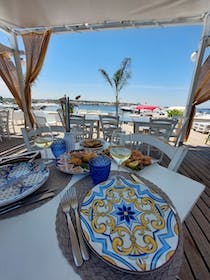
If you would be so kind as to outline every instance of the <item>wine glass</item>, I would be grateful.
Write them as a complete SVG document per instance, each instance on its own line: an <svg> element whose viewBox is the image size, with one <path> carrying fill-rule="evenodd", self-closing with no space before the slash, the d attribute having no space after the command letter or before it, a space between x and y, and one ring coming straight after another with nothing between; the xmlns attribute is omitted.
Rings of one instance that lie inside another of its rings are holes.
<svg viewBox="0 0 210 280"><path fill-rule="evenodd" d="M132 149L131 151L132 145L131 136L130 134L126 134L122 132L114 131L112 134L111 138L110 149L110 154L117 164L117 178L119 182L120 176L120 167L124 161L126 161L131 155Z"/></svg>
<svg viewBox="0 0 210 280"><path fill-rule="evenodd" d="M34 143L38 148L43 149L43 154L42 154L44 159L44 163L46 164L51 163L49 162L51 161L47 160L48 154L47 149L52 145L53 141L53 136L52 131L50 125L46 122L43 127L38 128L35 132L34 139Z"/></svg>

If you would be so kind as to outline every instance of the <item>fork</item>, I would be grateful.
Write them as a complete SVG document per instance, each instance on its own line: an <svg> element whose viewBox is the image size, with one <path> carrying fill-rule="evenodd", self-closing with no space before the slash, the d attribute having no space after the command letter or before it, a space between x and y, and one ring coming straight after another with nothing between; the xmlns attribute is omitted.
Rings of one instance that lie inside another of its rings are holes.
<svg viewBox="0 0 210 280"><path fill-rule="evenodd" d="M72 186L67 192L69 192L70 202L70 204L72 208L74 211L76 220L77 232L79 240L80 248L82 255L82 256L84 260L88 260L89 258L89 254L83 238L82 233L81 227L80 220L78 212L78 203L76 191L75 187Z"/></svg>
<svg viewBox="0 0 210 280"><path fill-rule="evenodd" d="M62 209L65 214L66 215L69 232L72 248L72 252L74 260L76 266L81 266L83 262L83 261L80 250L78 241L74 227L71 219L70 212L70 201L69 192L67 191L61 200L61 205Z"/></svg>

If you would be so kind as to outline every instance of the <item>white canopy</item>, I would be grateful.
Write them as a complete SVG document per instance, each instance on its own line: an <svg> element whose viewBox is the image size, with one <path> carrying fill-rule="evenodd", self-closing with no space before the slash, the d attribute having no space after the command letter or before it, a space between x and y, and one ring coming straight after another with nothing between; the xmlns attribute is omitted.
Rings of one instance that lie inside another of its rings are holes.
<svg viewBox="0 0 210 280"><path fill-rule="evenodd" d="M0 0L0 27L18 32L21 32L25 29L49 27L54 28L53 32L66 31L71 31L110 28L136 27L160 25L181 24L193 24L203 22L204 14L210 11L210 0L122 0Z"/></svg>

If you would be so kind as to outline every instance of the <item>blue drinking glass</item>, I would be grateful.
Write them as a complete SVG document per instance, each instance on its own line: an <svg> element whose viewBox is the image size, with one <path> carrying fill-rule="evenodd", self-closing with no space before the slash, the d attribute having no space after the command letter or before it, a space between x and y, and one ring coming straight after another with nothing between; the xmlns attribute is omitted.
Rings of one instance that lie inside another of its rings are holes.
<svg viewBox="0 0 210 280"><path fill-rule="evenodd" d="M90 173L92 179L95 185L99 183L107 180L109 176L111 164L111 161L109 157L103 155L99 155L89 161L89 165Z"/></svg>
<svg viewBox="0 0 210 280"><path fill-rule="evenodd" d="M66 145L64 139L56 139L53 142L52 146L51 144L51 150L53 154L56 158L60 156L62 154L66 152Z"/></svg>

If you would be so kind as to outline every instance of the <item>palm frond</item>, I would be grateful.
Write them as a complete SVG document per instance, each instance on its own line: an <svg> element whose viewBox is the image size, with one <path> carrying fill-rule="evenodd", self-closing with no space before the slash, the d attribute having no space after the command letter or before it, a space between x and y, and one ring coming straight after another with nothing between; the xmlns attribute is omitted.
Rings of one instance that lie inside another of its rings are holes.
<svg viewBox="0 0 210 280"><path fill-rule="evenodd" d="M126 85L128 80L131 76L131 72L130 68L131 60L130 58L126 58L122 61L121 66L115 73L114 72L113 78L115 85L115 86L118 90L119 91Z"/></svg>
<svg viewBox="0 0 210 280"><path fill-rule="evenodd" d="M109 83L112 88L113 86L113 85L112 81L107 72L103 69L99 69L99 71L107 82Z"/></svg>

